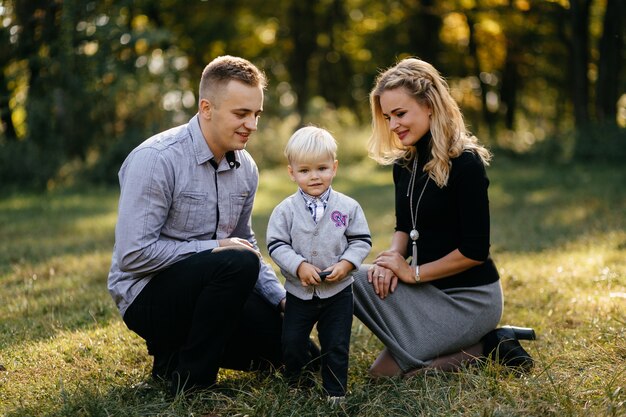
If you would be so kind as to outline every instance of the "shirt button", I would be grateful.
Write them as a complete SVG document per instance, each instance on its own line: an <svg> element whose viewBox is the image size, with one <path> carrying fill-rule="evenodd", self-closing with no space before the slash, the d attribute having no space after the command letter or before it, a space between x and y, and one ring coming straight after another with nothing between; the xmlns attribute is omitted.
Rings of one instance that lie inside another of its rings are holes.
<svg viewBox="0 0 626 417"><path fill-rule="evenodd" d="M312 254L312 256L317 256L317 251L314 251L310 254Z"/></svg>
<svg viewBox="0 0 626 417"><path fill-rule="evenodd" d="M317 231L316 230L313 234L314 236L318 236L319 232Z"/></svg>

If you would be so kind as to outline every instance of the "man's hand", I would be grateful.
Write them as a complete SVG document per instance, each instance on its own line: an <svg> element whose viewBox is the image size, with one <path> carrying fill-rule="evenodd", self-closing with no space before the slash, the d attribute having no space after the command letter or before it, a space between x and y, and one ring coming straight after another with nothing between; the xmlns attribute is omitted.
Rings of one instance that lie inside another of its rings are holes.
<svg viewBox="0 0 626 417"><path fill-rule="evenodd" d="M218 240L219 247L213 249L213 252L219 251L224 249L224 248L236 246L243 247L252 251L260 257L262 256L259 251L255 249L253 245L248 241L244 239L234 237L232 238Z"/></svg>

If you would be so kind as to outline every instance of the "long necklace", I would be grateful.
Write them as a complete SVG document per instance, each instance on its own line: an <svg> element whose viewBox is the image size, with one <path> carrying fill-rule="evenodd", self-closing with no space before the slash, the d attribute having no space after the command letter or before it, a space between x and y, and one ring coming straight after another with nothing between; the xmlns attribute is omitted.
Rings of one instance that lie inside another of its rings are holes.
<svg viewBox="0 0 626 417"><path fill-rule="evenodd" d="M407 192L407 196L410 196L410 208L412 227L409 236L412 241L412 258L411 265L413 268L417 266L417 241L419 238L419 233L416 226L419 207L421 200L429 181L430 176L427 176L427 178L419 196L414 213L413 210L413 197L416 179L417 165L417 154L414 159L413 168Z"/></svg>

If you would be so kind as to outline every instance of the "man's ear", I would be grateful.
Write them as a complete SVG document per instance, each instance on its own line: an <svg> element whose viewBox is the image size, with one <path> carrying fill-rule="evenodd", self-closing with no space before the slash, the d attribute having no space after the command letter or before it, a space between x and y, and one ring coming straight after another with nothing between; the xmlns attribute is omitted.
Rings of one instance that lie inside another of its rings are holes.
<svg viewBox="0 0 626 417"><path fill-rule="evenodd" d="M211 102L207 99L201 99L199 105L199 110L200 116L207 120L210 120L211 118L213 106Z"/></svg>

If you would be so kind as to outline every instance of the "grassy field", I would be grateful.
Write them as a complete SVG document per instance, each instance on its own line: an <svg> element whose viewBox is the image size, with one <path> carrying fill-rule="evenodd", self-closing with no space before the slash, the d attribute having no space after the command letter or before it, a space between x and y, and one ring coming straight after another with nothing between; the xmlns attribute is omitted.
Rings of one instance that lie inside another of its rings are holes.
<svg viewBox="0 0 626 417"><path fill-rule="evenodd" d="M57 191L42 195L13 194L0 199L0 416L48 415L53 416L199 416L209 414L228 416L419 416L626 416L626 187L626 169L622 166L564 166L530 165L497 159L489 170L492 217L492 254L500 270L505 294L504 323L532 326L538 331L539 340L524 344L537 361L532 373L518 378L490 367L447 374L437 373L405 380L370 381L366 372L381 344L355 319L351 352L350 395L344 408L331 409L317 391L290 392L278 375L220 371L221 390L169 401L159 386L149 384L150 361L142 341L124 326L105 288L116 217L117 189ZM390 171L366 164L341 168L334 188L357 198L364 208L375 240L373 254L387 247L394 222ZM264 229L272 207L294 189L283 170L263 172L254 221L260 242L264 242Z"/></svg>

